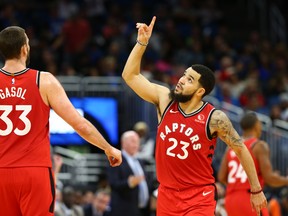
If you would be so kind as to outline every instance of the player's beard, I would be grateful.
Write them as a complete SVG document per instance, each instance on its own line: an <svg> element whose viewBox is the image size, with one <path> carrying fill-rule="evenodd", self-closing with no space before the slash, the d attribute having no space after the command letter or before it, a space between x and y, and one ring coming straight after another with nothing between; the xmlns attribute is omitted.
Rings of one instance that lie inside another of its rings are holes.
<svg viewBox="0 0 288 216"><path fill-rule="evenodd" d="M191 100L191 99L194 95L196 91L196 89L192 94L188 95L183 95L182 93L178 94L175 93L175 88L173 89L171 89L169 95L169 97L173 100L177 102L184 103L185 103Z"/></svg>

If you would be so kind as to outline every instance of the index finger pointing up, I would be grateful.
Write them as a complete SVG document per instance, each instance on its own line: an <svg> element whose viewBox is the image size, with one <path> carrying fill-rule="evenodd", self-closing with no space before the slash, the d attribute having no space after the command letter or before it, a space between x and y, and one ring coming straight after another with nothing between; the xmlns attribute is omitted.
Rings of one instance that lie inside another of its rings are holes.
<svg viewBox="0 0 288 216"><path fill-rule="evenodd" d="M153 16L153 17L149 26L149 28L153 28L156 20L156 16Z"/></svg>

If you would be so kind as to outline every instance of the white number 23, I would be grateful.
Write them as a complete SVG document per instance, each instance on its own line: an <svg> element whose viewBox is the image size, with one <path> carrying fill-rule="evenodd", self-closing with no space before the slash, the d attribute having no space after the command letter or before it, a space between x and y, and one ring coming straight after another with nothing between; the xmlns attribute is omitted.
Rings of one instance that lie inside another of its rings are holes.
<svg viewBox="0 0 288 216"><path fill-rule="evenodd" d="M168 148L167 149L166 154L172 157L173 157L177 156L180 160L181 158L182 160L187 158L188 157L188 153L187 148L189 145L189 143L188 142L180 141L180 144L184 146L181 147L181 149L183 152L183 154L177 154L176 156L176 154L172 152L177 146L178 145L178 141L174 138L169 138L169 142L172 142L172 145Z"/></svg>

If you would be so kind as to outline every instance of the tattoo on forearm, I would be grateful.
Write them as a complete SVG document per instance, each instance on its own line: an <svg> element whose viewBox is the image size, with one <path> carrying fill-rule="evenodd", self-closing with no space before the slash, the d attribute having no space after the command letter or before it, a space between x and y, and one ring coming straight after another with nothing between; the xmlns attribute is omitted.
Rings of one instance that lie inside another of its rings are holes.
<svg viewBox="0 0 288 216"><path fill-rule="evenodd" d="M231 147L241 147L244 145L243 144L242 140L237 132L234 128L231 122L225 114L221 111L216 111L213 113L213 117L211 119L210 123L210 127L217 131L219 137Z"/></svg>

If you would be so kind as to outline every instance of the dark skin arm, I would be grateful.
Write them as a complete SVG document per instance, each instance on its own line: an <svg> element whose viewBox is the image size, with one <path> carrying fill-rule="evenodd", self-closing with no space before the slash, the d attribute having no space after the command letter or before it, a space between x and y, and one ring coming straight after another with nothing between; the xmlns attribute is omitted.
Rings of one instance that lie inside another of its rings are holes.
<svg viewBox="0 0 288 216"><path fill-rule="evenodd" d="M277 172L273 171L272 165L270 159L270 151L269 147L267 143L263 141L258 141L260 142L256 143L252 151L254 155L259 162L261 172L264 179L264 182L268 185L272 187L281 187L287 185L288 185L288 178L280 175Z"/></svg>

